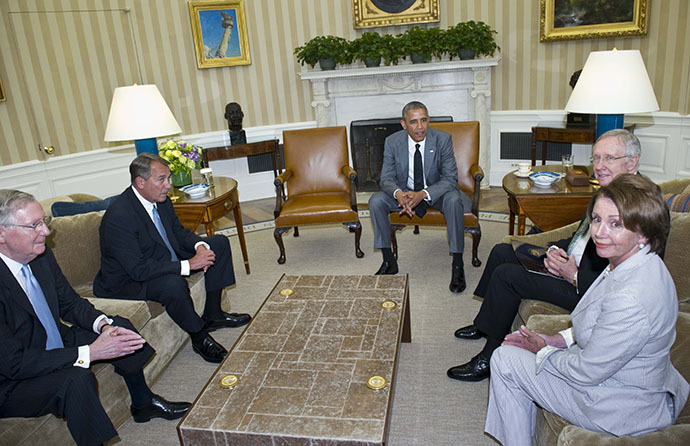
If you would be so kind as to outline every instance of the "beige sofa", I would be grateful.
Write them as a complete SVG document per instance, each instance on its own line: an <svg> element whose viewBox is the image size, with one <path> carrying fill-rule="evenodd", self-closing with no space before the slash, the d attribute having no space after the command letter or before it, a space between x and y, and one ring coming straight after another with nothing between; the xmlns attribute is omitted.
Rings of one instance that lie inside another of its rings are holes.
<svg viewBox="0 0 690 446"><path fill-rule="evenodd" d="M100 266L99 227L103 211L65 217L54 218L51 224L52 233L47 242L54 252L60 266L70 283L80 295L89 299L97 308L110 315L119 315L130 320L143 337L155 348L156 354L146 366L144 372L149 384L153 384L189 337L171 320L160 304L137 301L94 298L92 288L92 282ZM0 419L0 445L69 445L74 444L64 421L52 415L32 419L16 418ZM105 364L98 364L91 367L98 379L100 399L116 429L130 417L128 392L122 378L114 372L112 366ZM197 311L202 311L205 293L203 274L195 274L188 279L191 293ZM58 197L41 202L49 216L50 206L54 201L87 201L99 198L84 194L76 194L68 196Z"/></svg>
<svg viewBox="0 0 690 446"><path fill-rule="evenodd" d="M572 425L562 418L540 408L537 412L537 419L533 444L541 446L554 445L603 445L690 445L690 403L686 405L675 424L659 431L634 437L617 437L610 435L592 432ZM671 230L667 242L664 260L675 282L679 304L679 315L676 327L677 335L671 351L671 360L674 365L690 383L690 272L690 213L671 212ZM560 307L540 301L524 300L512 326L516 330L521 324L525 324L532 329L542 333L553 334L569 326L570 319L568 313ZM547 246L550 241L560 240L573 234L579 223L575 223L559 229L529 236L508 236L503 240L507 242L514 239L529 241L530 243ZM661 183L661 187L665 194L690 193L690 179Z"/></svg>

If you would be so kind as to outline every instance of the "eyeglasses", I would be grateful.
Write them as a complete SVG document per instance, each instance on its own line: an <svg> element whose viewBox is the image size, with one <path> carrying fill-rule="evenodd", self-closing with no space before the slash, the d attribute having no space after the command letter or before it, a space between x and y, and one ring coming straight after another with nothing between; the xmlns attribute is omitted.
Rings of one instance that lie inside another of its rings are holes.
<svg viewBox="0 0 690 446"><path fill-rule="evenodd" d="M590 158L590 162L593 164L596 164L601 162L607 165L611 164L615 161L623 158L627 158L630 156L626 155L614 157L615 156L608 156L602 157L597 155Z"/></svg>
<svg viewBox="0 0 690 446"><path fill-rule="evenodd" d="M35 232L40 232L44 227L48 229L53 217L47 216L42 219L30 225L9 224L5 224L1 226L11 227L9 226L31 229Z"/></svg>

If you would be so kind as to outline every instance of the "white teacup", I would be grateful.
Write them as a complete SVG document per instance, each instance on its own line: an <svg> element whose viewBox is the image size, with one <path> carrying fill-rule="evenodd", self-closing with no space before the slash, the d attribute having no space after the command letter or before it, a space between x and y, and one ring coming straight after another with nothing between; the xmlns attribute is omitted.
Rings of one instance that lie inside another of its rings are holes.
<svg viewBox="0 0 690 446"><path fill-rule="evenodd" d="M531 164L529 163L519 163L518 166L518 172L521 174L526 174L530 172L531 168Z"/></svg>

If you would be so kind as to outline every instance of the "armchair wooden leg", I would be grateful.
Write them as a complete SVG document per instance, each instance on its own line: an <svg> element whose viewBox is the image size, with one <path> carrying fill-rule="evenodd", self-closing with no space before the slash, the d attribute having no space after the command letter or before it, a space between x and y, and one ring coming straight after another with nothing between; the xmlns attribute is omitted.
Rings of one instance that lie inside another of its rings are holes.
<svg viewBox="0 0 690 446"><path fill-rule="evenodd" d="M284 264L286 260L285 254L285 250L282 238L282 234L288 232L290 228L289 227L285 228L274 228L274 238L279 247L280 255L277 261L280 264Z"/></svg>
<svg viewBox="0 0 690 446"><path fill-rule="evenodd" d="M398 258L398 248L397 241L396 232L403 229L405 225L391 225L391 241L392 249L394 256L397 261Z"/></svg>
<svg viewBox="0 0 690 446"><path fill-rule="evenodd" d="M415 225L415 227L413 233L414 234L416 235L420 233L419 226L420 225Z"/></svg>
<svg viewBox="0 0 690 446"><path fill-rule="evenodd" d="M361 229L361 222L352 222L350 223L344 223L350 232L354 232L355 236L355 248L356 258L360 258L364 257L364 252L360 249Z"/></svg>
<svg viewBox="0 0 690 446"><path fill-rule="evenodd" d="M478 258L478 247L481 237L481 232L480 228L469 228L467 231L471 234L472 238L472 265L475 267L479 267L482 263Z"/></svg>
<svg viewBox="0 0 690 446"><path fill-rule="evenodd" d="M297 226L294 227L294 232L293 236L295 237L299 237L299 231Z"/></svg>

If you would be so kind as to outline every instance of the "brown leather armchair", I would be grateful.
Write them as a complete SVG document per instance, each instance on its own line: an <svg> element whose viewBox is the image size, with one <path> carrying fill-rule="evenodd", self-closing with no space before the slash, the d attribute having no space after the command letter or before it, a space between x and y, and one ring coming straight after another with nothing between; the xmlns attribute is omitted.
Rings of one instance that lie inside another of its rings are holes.
<svg viewBox="0 0 690 446"><path fill-rule="evenodd" d="M481 237L481 229L479 223L478 211L480 195L480 183L484 176L484 172L478 164L479 148L479 122L475 121L468 122L435 122L429 123L430 127L449 133L452 137L455 156L458 168L458 184L461 190L472 199L472 208L464 213L464 231L472 236L472 265L476 267L481 266L481 261L477 258L478 247ZM414 234L419 233L418 225L435 226L446 226L445 218L439 210L429 208L423 218L401 215L397 212L392 212L390 216L391 226L391 238L393 251L397 258L397 246L396 231L402 229L407 225L415 225Z"/></svg>
<svg viewBox="0 0 690 446"><path fill-rule="evenodd" d="M355 183L358 174L349 166L349 159L346 128L342 126L287 131L283 132L285 171L275 178L276 193L275 224L274 237L280 250L279 264L285 263L285 252L282 236L291 226L295 228L294 237L299 235L298 226L321 224L343 223L355 236L355 256L361 259L364 255L360 248L361 226L358 216Z"/></svg>

